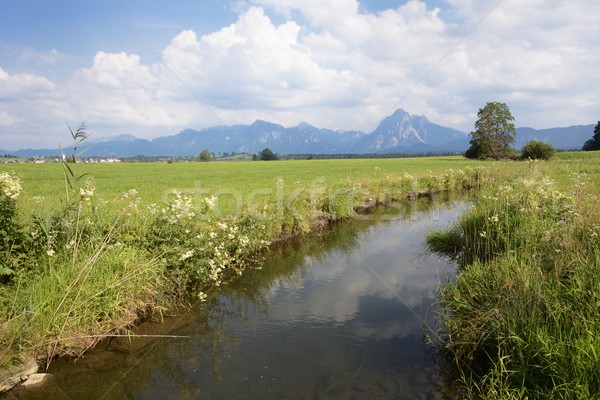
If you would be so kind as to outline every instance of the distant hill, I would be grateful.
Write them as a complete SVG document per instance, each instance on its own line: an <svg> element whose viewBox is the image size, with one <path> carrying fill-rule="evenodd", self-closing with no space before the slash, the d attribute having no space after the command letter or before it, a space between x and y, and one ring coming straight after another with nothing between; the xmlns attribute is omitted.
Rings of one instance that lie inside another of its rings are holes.
<svg viewBox="0 0 600 400"><path fill-rule="evenodd" d="M423 153L464 152L469 146L469 137L467 133L430 122L425 116L414 116L399 108L391 115L383 119L369 135L359 131L347 131L318 128L304 122L292 127L287 127L266 121L258 120L249 125L216 126L200 130L186 129L177 134L148 140L125 134L87 142L82 147L90 147L83 156L111 157L156 156L181 156L198 155L204 148L216 153L248 153L255 154L267 147L278 154L324 154ZM551 144L557 149L580 149L585 141L592 137L595 124L536 130L532 128L517 128L517 142L515 147L519 149L529 140L540 140ZM26 149L15 151L6 151L0 150L0 154L13 154L20 157L59 156L61 152L57 149ZM65 147L65 154L72 154L72 147Z"/></svg>
<svg viewBox="0 0 600 400"><path fill-rule="evenodd" d="M516 147L519 149L529 141L532 140L542 141L550 144L556 148L566 150L581 149L584 143L593 136L594 128L596 124L579 125L561 128L553 128L536 130L536 129L525 127L521 128L517 128L517 142Z"/></svg>

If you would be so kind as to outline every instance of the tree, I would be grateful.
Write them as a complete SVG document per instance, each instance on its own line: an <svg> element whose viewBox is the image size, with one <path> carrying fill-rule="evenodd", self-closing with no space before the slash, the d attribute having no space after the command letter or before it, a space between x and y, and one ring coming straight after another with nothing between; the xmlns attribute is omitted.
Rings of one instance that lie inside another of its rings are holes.
<svg viewBox="0 0 600 400"><path fill-rule="evenodd" d="M272 152L269 148L266 148L262 150L259 155L260 160L267 161L274 160L278 160L278 156Z"/></svg>
<svg viewBox="0 0 600 400"><path fill-rule="evenodd" d="M198 158L198 161L205 162L207 162L211 160L212 158L212 153L207 149L204 150L203 149Z"/></svg>
<svg viewBox="0 0 600 400"><path fill-rule="evenodd" d="M532 140L525 145L522 150L522 159L533 159L548 160L553 157L556 151L553 146L547 143L539 141Z"/></svg>
<svg viewBox="0 0 600 400"><path fill-rule="evenodd" d="M510 151L510 145L515 142L516 136L516 129L514 123L514 118L511 113L508 106L504 103L496 102L489 102L482 108L480 108L477 115L478 119L475 124L475 131L470 133L471 136L470 147L465 153L465 157L469 158L486 159L491 158L496 159L507 158Z"/></svg>
<svg viewBox="0 0 600 400"><path fill-rule="evenodd" d="M600 121L598 121L598 123L595 128L593 137L585 142L582 148L583 151L589 151L600 150Z"/></svg>

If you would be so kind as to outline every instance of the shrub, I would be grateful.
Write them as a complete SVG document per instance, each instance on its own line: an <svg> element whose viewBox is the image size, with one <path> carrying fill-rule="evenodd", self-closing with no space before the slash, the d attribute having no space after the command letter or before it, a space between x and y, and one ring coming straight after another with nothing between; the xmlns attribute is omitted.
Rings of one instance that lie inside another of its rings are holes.
<svg viewBox="0 0 600 400"><path fill-rule="evenodd" d="M5 172L0 174L0 282L5 283L14 273L15 263L19 257L20 249L22 240L21 229L16 219L16 201L20 194L21 190L20 179L16 176L12 176Z"/></svg>
<svg viewBox="0 0 600 400"><path fill-rule="evenodd" d="M549 160L554 156L556 151L553 146L547 143L538 141L530 141L522 148L522 159L530 159Z"/></svg>

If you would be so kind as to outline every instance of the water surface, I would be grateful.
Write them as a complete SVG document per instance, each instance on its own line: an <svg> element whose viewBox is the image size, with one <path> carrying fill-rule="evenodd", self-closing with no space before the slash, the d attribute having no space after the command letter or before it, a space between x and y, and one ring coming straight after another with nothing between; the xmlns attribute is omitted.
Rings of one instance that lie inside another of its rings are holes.
<svg viewBox="0 0 600 400"><path fill-rule="evenodd" d="M174 335L181 338L117 340L102 344L76 362L58 359L51 366L52 379L42 390L16 389L8 395L12 398L35 399L304 399L444 399L446 390L443 375L437 367L424 335L435 337L436 326L433 307L439 282L452 278L455 267L423 251L425 234L432 229L447 225L459 215L462 207L456 203L419 202L418 206L426 211L416 211L413 204L403 218L382 222L356 220L337 224L326 233L299 238L276 247L259 269L250 271L239 281L227 286L221 294L195 306L183 316L167 320L162 324L143 324L141 333ZM389 215L389 209L378 212Z"/></svg>

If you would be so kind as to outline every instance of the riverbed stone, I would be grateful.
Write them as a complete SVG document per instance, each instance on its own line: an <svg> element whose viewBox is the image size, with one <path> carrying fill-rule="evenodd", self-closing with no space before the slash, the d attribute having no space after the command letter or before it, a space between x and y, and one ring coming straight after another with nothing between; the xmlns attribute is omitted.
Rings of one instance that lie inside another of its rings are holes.
<svg viewBox="0 0 600 400"><path fill-rule="evenodd" d="M45 373L34 373L29 376L27 380L23 382L23 386L27 386L34 385L41 383L49 374Z"/></svg>
<svg viewBox="0 0 600 400"><path fill-rule="evenodd" d="M18 384L24 379L37 372L39 367L37 363L34 359L26 359L16 364L4 369L0 371L0 392L8 391Z"/></svg>

